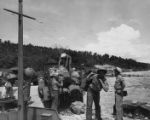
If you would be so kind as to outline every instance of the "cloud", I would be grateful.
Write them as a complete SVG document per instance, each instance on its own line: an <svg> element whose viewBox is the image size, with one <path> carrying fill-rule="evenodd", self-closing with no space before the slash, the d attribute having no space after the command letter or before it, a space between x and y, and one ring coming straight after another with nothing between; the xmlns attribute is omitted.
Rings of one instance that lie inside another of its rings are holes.
<svg viewBox="0 0 150 120"><path fill-rule="evenodd" d="M125 24L121 24L121 25L116 27L112 27L110 30L103 32L101 32L97 34L97 43L93 43L89 44L85 47L85 50L96 52L102 54L103 54L107 53L111 55L115 55L128 58L134 57L135 59L138 55L138 51L139 52L136 48L138 47L134 44L141 36L140 31L138 30L136 30L130 26Z"/></svg>

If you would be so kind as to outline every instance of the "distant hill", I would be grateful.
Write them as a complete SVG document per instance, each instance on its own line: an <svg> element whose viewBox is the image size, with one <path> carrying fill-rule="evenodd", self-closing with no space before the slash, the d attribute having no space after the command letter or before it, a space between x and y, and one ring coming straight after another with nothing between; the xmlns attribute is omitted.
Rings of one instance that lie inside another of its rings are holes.
<svg viewBox="0 0 150 120"><path fill-rule="evenodd" d="M52 48L35 46L30 44L28 45L24 45L24 67L30 66L37 70L42 70L44 69L44 65L50 61L57 62L58 62L59 57L62 52L65 52L71 56L72 56L72 66L77 67L81 67L84 63L84 66L89 67L90 67L96 64L108 64L121 67L126 69L139 70L147 70L150 68L150 64L138 62L132 59L125 59L120 57L112 56L107 54L103 55L100 55L96 53L93 54L92 52L80 51L76 51L68 49L56 48ZM2 41L0 38L0 68L8 68L12 67L17 66L17 57L18 45L10 42L11 41Z"/></svg>

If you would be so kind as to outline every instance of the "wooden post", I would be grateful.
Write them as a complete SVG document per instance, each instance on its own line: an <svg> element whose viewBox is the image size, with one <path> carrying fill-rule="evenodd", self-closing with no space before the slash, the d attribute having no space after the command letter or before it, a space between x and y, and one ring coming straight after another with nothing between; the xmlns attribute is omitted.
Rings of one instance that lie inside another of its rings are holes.
<svg viewBox="0 0 150 120"><path fill-rule="evenodd" d="M18 120L25 120L24 117L25 119L24 108L23 91L23 3L22 5L23 0L19 0L19 5L18 3L19 8L18 6L19 11L18 20L18 82L19 80L18 89L18 104L19 108L18 113Z"/></svg>
<svg viewBox="0 0 150 120"><path fill-rule="evenodd" d="M27 116L26 117L27 113L26 114L24 110L25 110L24 102L23 89L23 79L24 81L23 76L23 17L29 18L30 19L35 20L37 19L30 16L23 14L23 0L18 0L19 4L18 5L18 11L20 12L16 12L8 9L4 9L5 11L10 12L14 14L17 14L18 16L18 109L19 107L18 112L18 120L26 120Z"/></svg>

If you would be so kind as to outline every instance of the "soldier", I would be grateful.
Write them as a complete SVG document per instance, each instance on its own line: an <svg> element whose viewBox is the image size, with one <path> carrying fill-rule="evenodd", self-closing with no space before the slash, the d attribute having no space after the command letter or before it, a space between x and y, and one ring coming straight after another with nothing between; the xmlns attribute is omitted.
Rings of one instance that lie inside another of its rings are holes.
<svg viewBox="0 0 150 120"><path fill-rule="evenodd" d="M58 108L59 100L59 95L60 87L62 87L62 82L58 81L58 74L57 73L53 73L49 76L51 77L52 87L52 94L51 92L52 96L52 103L51 108L55 110L59 109Z"/></svg>
<svg viewBox="0 0 150 120"><path fill-rule="evenodd" d="M105 77L105 75L107 72L107 70L102 68L97 70L97 74L92 75L90 78L88 78L91 82L88 87L87 92L87 107L86 116L86 120L92 120L92 105L94 100L96 110L96 114L95 116L97 120L102 120L101 115L101 108L99 103L100 101L100 92L102 89L106 92L108 91L109 87L109 86Z"/></svg>
<svg viewBox="0 0 150 120"><path fill-rule="evenodd" d="M31 84L33 77L35 74L35 72L33 68L28 68L30 67L24 69L24 78L23 91L24 98L24 102L28 103L29 102L31 98L30 94Z"/></svg>
<svg viewBox="0 0 150 120"><path fill-rule="evenodd" d="M24 109L25 119L27 119L27 108L30 103L31 105L31 96L30 96L31 82L32 81L34 74L35 76L35 72L33 68L27 67L29 68L25 68L24 71L24 76L23 91L24 105Z"/></svg>
<svg viewBox="0 0 150 120"><path fill-rule="evenodd" d="M5 87L6 92L5 97L8 98L14 98L13 92L13 88L14 78L15 80L17 76L9 72L4 75L4 79L3 79L5 83L4 85Z"/></svg>
<svg viewBox="0 0 150 120"><path fill-rule="evenodd" d="M43 76L39 76L41 77L38 77L38 89L39 97L41 98L41 102L42 101L45 108L50 108L51 104L50 94L49 91L50 93L48 86L46 86L46 83Z"/></svg>
<svg viewBox="0 0 150 120"><path fill-rule="evenodd" d="M114 72L116 79L114 87L115 89L115 104L116 116L116 120L123 120L123 110L122 106L123 102L123 91L125 87L125 83L123 77L121 75L122 71L121 68L117 67L114 69Z"/></svg>

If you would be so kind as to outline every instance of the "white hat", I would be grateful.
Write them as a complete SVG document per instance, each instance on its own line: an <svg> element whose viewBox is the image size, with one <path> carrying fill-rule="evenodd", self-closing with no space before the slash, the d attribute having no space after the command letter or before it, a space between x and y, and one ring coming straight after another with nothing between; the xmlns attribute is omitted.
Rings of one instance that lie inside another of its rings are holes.
<svg viewBox="0 0 150 120"><path fill-rule="evenodd" d="M106 71L107 73L107 68L106 68L102 65L95 65L94 67L100 71Z"/></svg>
<svg viewBox="0 0 150 120"><path fill-rule="evenodd" d="M62 53L61 56L61 58L64 58L68 55L66 53Z"/></svg>
<svg viewBox="0 0 150 120"><path fill-rule="evenodd" d="M120 73L122 73L122 69L118 67L117 67L114 69Z"/></svg>

